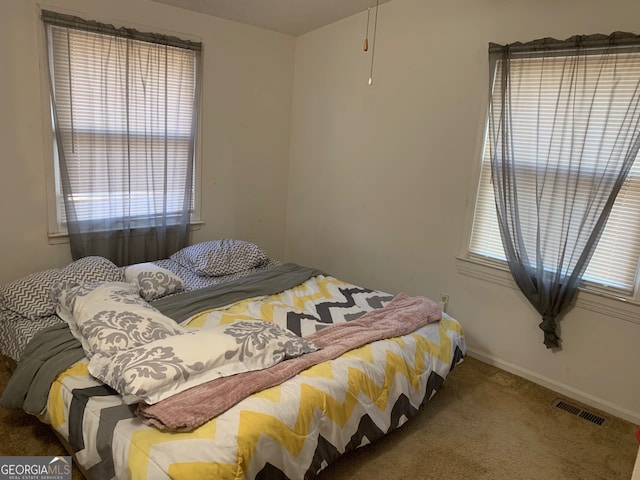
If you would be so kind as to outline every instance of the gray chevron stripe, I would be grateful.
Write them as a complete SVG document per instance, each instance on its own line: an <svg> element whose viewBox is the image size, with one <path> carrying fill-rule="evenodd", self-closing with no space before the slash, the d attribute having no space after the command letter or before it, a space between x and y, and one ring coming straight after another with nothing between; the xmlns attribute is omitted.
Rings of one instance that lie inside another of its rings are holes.
<svg viewBox="0 0 640 480"><path fill-rule="evenodd" d="M117 423L122 420L126 420L135 417L135 411L136 405L119 405L117 406L105 408L100 411L100 420L96 442L98 451L101 461L89 469L88 473L91 478L102 479L114 478L115 473L111 447L114 433Z"/></svg>
<svg viewBox="0 0 640 480"><path fill-rule="evenodd" d="M62 269L50 269L34 273L7 284L0 285L0 310L8 310L23 317L33 320L37 320L54 314L56 309L56 299L53 293L57 286L64 283L72 284L80 284L91 281L124 281L124 276L122 270L106 258L93 256L82 258L66 266Z"/></svg>
<svg viewBox="0 0 640 480"><path fill-rule="evenodd" d="M199 275L189 268L182 265L171 259L165 259L153 262L157 265L170 271L181 277L184 283L184 290L189 291L204 288L210 286L219 284L238 279L251 274L266 270L269 270L281 264L281 262L271 259L265 264L258 267L237 272L233 274L222 276L207 276Z"/></svg>
<svg viewBox="0 0 640 480"><path fill-rule="evenodd" d="M55 301L50 297L50 293L54 285L63 279L62 271L58 269L50 269L28 275L13 282L0 286L0 309L10 311L33 320L50 315L55 314Z"/></svg>
<svg viewBox="0 0 640 480"><path fill-rule="evenodd" d="M235 239L223 239L204 242L189 246L173 254L170 259L200 275L207 276L223 276L258 267L267 263L268 258L262 249L253 243Z"/></svg>
<svg viewBox="0 0 640 480"><path fill-rule="evenodd" d="M286 318L286 328L299 336L306 336L314 331L318 331L334 323L334 318L344 318L345 322L356 320L369 310L382 307L392 300L394 296L378 291L355 286L339 288L334 298L330 301L320 302L315 305L316 314L302 313L292 311L288 312ZM356 311L349 313L342 312L342 310L348 310L356 307Z"/></svg>

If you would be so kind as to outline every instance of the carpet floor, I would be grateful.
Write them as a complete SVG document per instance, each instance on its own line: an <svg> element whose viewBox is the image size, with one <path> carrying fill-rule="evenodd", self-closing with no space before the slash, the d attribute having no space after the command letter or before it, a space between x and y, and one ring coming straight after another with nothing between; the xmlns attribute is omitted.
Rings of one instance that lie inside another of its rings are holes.
<svg viewBox="0 0 640 480"><path fill-rule="evenodd" d="M631 476L638 448L634 425L562 397L552 391L467 356L448 377L443 387L414 419L382 439L348 454L324 470L320 476L320 480L407 480L435 479L442 480L628 480ZM0 456L27 455L65 455L65 451L53 433L36 419L19 411L0 408ZM603 417L605 423L598 425L552 405L558 398ZM2 365L0 371L0 392L4 389L10 372ZM83 478L74 465L73 480Z"/></svg>

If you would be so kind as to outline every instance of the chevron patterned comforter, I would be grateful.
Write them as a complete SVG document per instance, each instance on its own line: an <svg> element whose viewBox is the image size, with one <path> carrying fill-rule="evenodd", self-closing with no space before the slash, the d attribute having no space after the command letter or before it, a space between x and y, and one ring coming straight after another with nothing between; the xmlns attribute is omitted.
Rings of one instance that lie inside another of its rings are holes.
<svg viewBox="0 0 640 480"><path fill-rule="evenodd" d="M343 453L367 444L406 422L430 399L465 352L464 334L458 322L445 314L440 321L428 324L408 335L376 341L309 368L279 385L254 393L212 420L190 432L169 432L146 425L135 413L137 405L129 405L113 390L89 376L87 359L77 362L57 377L50 391L45 419L74 451L76 460L91 479L199 479L312 478ZM193 315L184 325L191 329L201 329L238 320L260 319L270 321L304 336L336 323L347 322L388 303L393 296L347 283L327 275L316 275L300 284L279 293L246 298Z"/></svg>

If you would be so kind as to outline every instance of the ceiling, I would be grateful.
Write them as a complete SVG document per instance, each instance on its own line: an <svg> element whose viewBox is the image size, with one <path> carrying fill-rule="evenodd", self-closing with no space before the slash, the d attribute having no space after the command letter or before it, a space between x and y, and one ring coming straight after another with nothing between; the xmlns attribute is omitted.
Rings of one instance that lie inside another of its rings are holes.
<svg viewBox="0 0 640 480"><path fill-rule="evenodd" d="M366 10L370 6L375 6L377 0L152 0L161 3L171 5L202 13L211 15L295 36L303 34L336 21ZM380 5L391 0L379 0Z"/></svg>

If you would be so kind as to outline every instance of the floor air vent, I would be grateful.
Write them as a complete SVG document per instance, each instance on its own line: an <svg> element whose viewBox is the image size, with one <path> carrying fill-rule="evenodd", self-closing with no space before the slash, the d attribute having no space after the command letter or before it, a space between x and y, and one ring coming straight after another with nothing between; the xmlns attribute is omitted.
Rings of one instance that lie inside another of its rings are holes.
<svg viewBox="0 0 640 480"><path fill-rule="evenodd" d="M605 418L588 411L582 409L576 406L559 399L554 402L553 406L560 409L564 410L570 413L586 420L599 426L603 424L605 420Z"/></svg>

